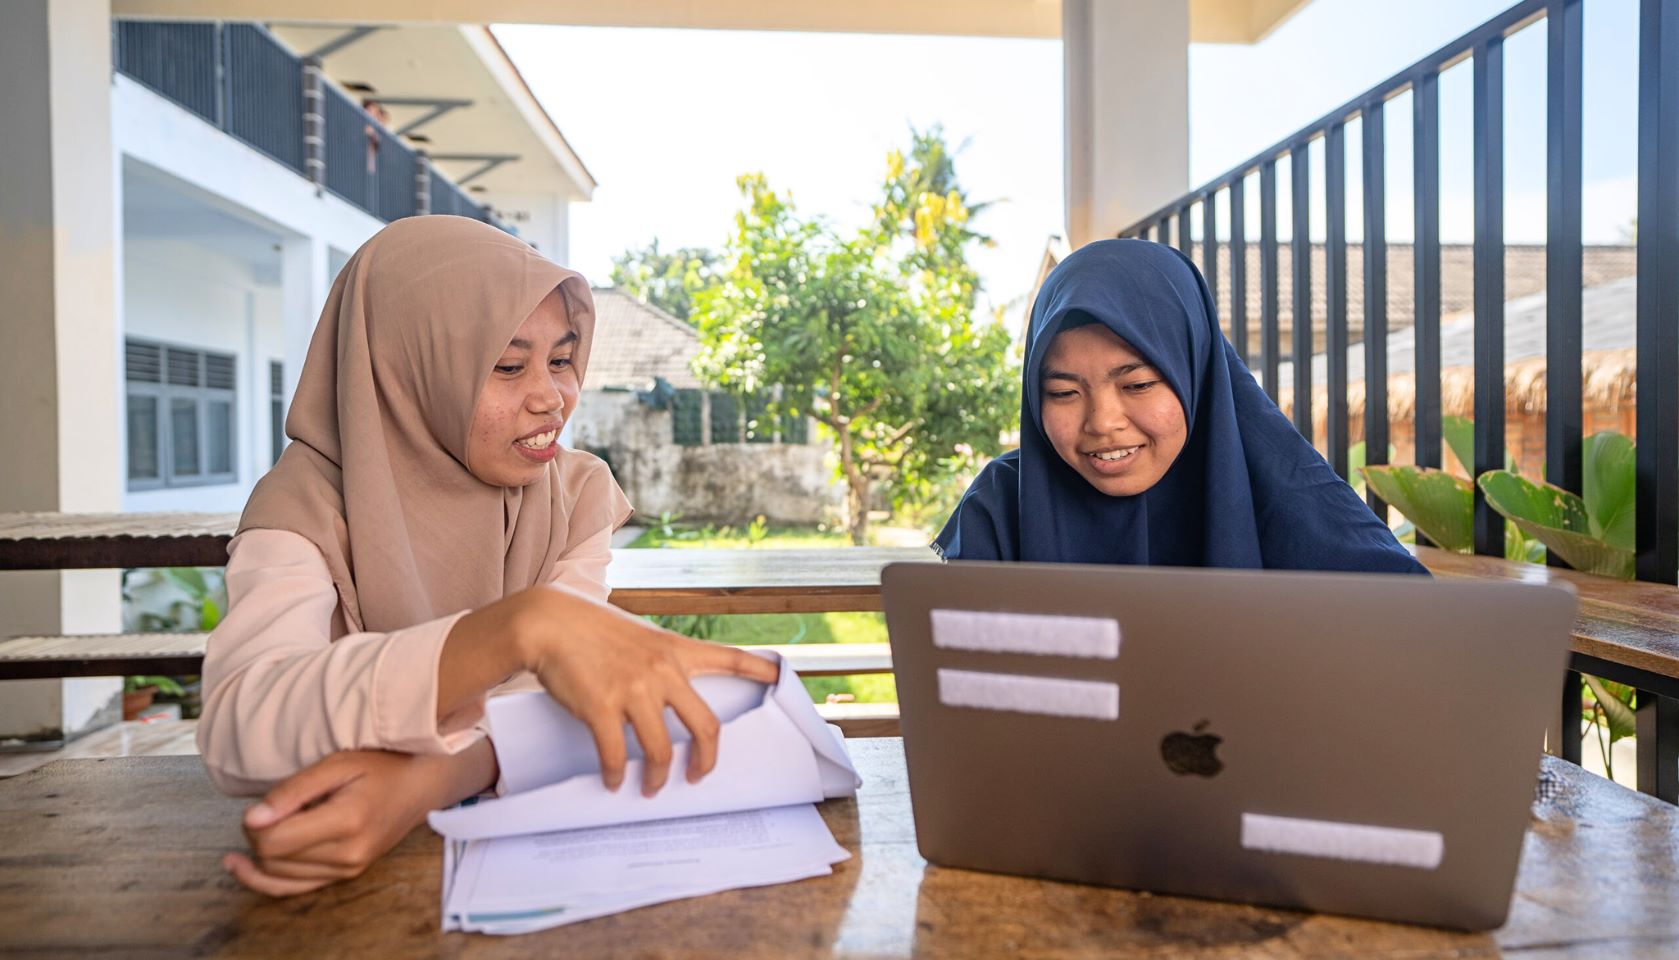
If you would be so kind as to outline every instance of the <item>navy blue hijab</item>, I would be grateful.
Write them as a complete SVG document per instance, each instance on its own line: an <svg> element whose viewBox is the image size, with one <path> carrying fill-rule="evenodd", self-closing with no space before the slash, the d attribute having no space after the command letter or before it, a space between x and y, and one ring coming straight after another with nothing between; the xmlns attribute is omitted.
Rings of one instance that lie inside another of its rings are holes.
<svg viewBox="0 0 1679 960"><path fill-rule="evenodd" d="M1019 448L996 459L974 481L934 544L947 559L1065 562L1427 573L1266 396L1223 335L1205 282L1191 261L1174 248L1142 240L1105 240L1078 249L1053 271L1038 294L1028 333ZM1052 339L1062 330L1094 322L1103 324L1145 358L1173 391L1184 408L1189 431L1182 451L1156 486L1132 497L1103 495L1058 456L1041 424L1041 369Z"/></svg>

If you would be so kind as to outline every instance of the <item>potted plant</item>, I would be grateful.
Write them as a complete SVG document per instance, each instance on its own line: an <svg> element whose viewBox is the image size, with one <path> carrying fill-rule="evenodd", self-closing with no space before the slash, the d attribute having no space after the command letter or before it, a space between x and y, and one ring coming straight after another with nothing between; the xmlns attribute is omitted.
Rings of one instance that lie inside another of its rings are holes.
<svg viewBox="0 0 1679 960"><path fill-rule="evenodd" d="M184 693L183 689L175 679L163 676L129 676L124 678L123 720L134 720L146 709L151 706L154 696L160 692L173 696L179 696Z"/></svg>

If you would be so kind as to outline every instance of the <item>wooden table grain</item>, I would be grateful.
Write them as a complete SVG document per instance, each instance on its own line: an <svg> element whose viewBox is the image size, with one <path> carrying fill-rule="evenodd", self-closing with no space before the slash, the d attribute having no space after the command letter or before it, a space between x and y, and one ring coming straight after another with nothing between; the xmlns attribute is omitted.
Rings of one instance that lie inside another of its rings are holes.
<svg viewBox="0 0 1679 960"><path fill-rule="evenodd" d="M1490 934L1471 934L932 867L917 854L900 740L864 739L849 742L866 782L856 799L824 803L822 813L841 844L854 854L829 877L672 903L515 938L439 932L441 841L421 827L360 879L295 899L274 902L242 890L217 865L222 852L242 846L237 821L242 802L216 795L195 757L60 761L0 784L0 956L486 957L701 958L1265 957L1578 957L1679 956L1679 811L1548 757L1543 764L1552 788L1534 807L1509 924Z"/></svg>

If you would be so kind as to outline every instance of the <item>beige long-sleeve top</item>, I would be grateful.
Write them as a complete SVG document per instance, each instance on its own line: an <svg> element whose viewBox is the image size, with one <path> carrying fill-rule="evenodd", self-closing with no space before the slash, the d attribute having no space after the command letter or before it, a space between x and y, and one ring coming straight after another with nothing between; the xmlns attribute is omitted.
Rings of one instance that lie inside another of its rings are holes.
<svg viewBox="0 0 1679 960"><path fill-rule="evenodd" d="M209 639L203 668L204 696L197 741L212 780L225 794L256 795L335 751L369 749L438 754L459 752L483 736L483 697L442 719L437 719L438 665L446 636L466 610L393 632L349 632L338 594L317 546L290 531L257 529L240 534L230 542L226 577L229 607ZM564 554L554 566L548 581L604 601L612 531L607 529ZM529 673L514 677L486 695L538 688Z"/></svg>

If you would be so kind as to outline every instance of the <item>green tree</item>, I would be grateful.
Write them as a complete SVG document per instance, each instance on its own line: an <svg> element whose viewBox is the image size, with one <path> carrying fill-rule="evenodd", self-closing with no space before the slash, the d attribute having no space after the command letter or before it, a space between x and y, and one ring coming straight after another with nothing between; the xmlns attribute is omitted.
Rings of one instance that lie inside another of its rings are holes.
<svg viewBox="0 0 1679 960"><path fill-rule="evenodd" d="M896 152L889 156L881 201L869 226L848 236L798 214L789 199L776 193L761 174L745 175L737 181L746 204L737 216L721 283L697 295L695 316L703 347L696 371L708 381L745 393L779 385L778 413L811 414L835 440L838 473L847 486L850 538L864 544L876 486L883 487L895 507L920 501L999 451L1000 439L1018 410L1018 381L1007 331L993 318L974 318L978 278L966 261L967 247L983 239L968 228L970 213L939 134L916 135L909 159Z"/></svg>
<svg viewBox="0 0 1679 960"><path fill-rule="evenodd" d="M702 248L681 248L668 254L659 250L659 242L656 237L646 248L626 250L622 255L614 258L610 278L613 284L645 302L657 306L680 319L688 321L693 311L693 297L699 291L715 283L721 258L713 251Z"/></svg>

